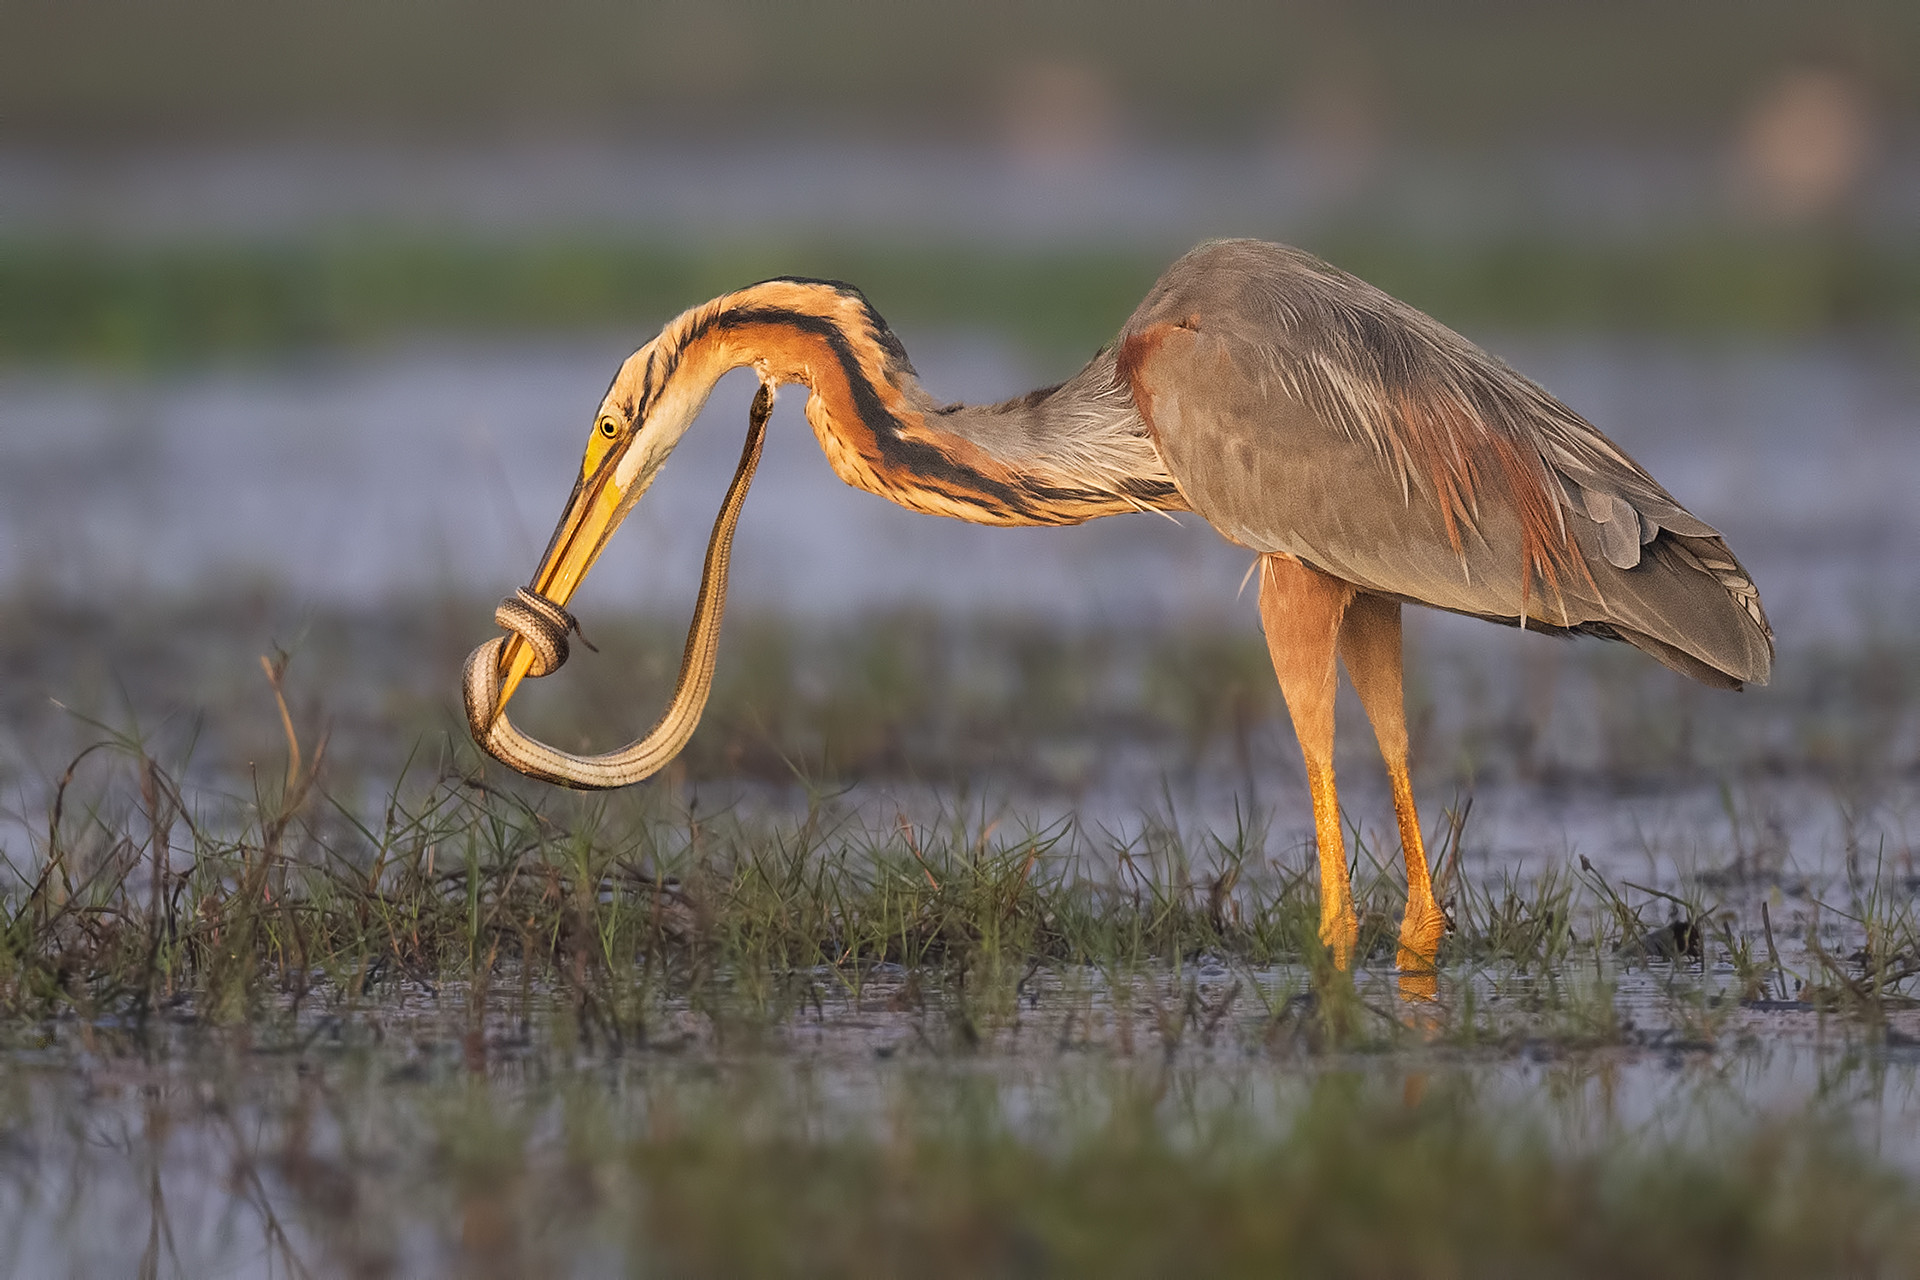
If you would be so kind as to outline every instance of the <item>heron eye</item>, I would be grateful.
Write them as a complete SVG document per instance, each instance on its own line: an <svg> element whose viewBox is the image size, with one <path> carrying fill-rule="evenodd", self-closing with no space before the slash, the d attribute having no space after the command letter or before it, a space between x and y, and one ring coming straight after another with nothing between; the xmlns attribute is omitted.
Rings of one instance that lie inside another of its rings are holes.
<svg viewBox="0 0 1920 1280"><path fill-rule="evenodd" d="M598 426L599 433L609 440L617 439L620 433L620 424L614 419L609 418L601 420Z"/></svg>

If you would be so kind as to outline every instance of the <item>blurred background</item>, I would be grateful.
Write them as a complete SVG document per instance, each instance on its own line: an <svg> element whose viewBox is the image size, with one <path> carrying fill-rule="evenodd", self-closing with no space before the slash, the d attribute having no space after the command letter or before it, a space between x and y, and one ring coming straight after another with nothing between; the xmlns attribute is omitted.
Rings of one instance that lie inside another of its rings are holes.
<svg viewBox="0 0 1920 1280"><path fill-rule="evenodd" d="M493 592L523 578L557 511L588 417L616 361L677 310L771 273L824 274L858 282L904 335L936 395L991 398L1063 376L1108 338L1165 264L1199 238L1249 234L1299 243L1409 299L1528 369L1621 439L1751 555L1800 546L1817 516L1880 548L1910 531L1911 452L1914 399L1908 374L1920 330L1920 11L1904 3L1145 5L1069 3L945 6L437 2L286 5L0 2L0 481L7 521L0 573L77 591L192 585L239 569L339 599L450 584ZM743 532L741 599L800 609L905 595L1084 610L1108 597L1073 585L1083 573L1121 580L1119 597L1216 588L1157 560L1221 558L1156 529L1010 536L944 527L838 489L788 420ZM623 594L688 588L709 511L735 445L741 388L715 405L730 427L695 435L717 476L683 464L601 576ZM1137 574L1091 549L1112 540L1156 562ZM1804 588L1762 575L1776 613Z"/></svg>
<svg viewBox="0 0 1920 1280"><path fill-rule="evenodd" d="M1539 379L1626 446L1747 559L1789 654L1906 634L1920 613L1920 373L1920 7L1897 0L1521 3L804 5L342 0L314 6L233 0L0 0L0 576L15 600L75 610L20 699L76 687L85 638L141 602L247 596L236 644L292 643L316 618L434 599L470 603L420 666L419 684L450 714L457 656L486 633L487 605L527 577L565 498L598 399L617 362L678 310L772 273L855 281L901 334L936 397L993 399L1066 376L1117 328L1163 267L1200 238L1246 234L1302 244L1431 312ZM1251 599L1235 596L1247 558L1197 523L1128 516L1069 531L994 531L914 516L838 485L801 422L790 391L739 537L734 608L825 625L899 609L1036 618L1093 633L1216 622L1257 647ZM737 450L751 381L735 375L579 598L581 617L687 617L702 543ZM1428 618L1413 643L1534 662L1538 641ZM90 678L191 703L203 687L144 685L109 645Z"/></svg>

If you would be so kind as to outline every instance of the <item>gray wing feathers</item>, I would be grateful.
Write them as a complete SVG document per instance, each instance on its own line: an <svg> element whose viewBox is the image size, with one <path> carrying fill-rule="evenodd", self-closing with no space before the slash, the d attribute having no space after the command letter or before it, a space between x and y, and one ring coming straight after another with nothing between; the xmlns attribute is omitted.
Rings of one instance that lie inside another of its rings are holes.
<svg viewBox="0 0 1920 1280"><path fill-rule="evenodd" d="M1690 514L1616 445L1547 392L1421 313L1299 251L1257 242L1229 241L1201 247L1173 266L1127 324L1122 347L1156 329L1132 372L1133 386L1167 466L1193 507L1230 538L1259 551L1282 552L1373 592L1501 621L1626 639L1675 669L1715 685L1766 682L1773 640L1753 583L1713 528ZM1567 566L1540 572L1538 544L1550 534Z"/></svg>
<svg viewBox="0 0 1920 1280"><path fill-rule="evenodd" d="M1640 562L1643 541L1642 530L1643 521L1635 507L1623 497L1592 490L1582 490L1584 512L1588 518L1599 526L1601 548L1606 560L1617 569L1631 569ZM1658 534L1658 525L1647 519L1645 541L1650 541Z"/></svg>

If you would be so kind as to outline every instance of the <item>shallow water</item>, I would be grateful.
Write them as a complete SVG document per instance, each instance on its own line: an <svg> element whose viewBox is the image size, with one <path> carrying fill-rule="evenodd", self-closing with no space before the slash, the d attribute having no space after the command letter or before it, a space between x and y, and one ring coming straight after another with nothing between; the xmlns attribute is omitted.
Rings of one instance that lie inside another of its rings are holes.
<svg viewBox="0 0 1920 1280"><path fill-rule="evenodd" d="M439 347L151 379L19 372L0 375L0 586L43 583L97 598L135 586L165 590L253 574L300 596L358 602L433 588L503 593L528 576L569 489L594 407L632 336L539 344ZM1920 508L1911 499L1920 464L1920 374L1900 347L1741 344L1676 348L1672 343L1530 340L1492 345L1608 431L1699 516L1722 530L1754 575L1784 645L1910 624L1920 610ZM829 471L799 413L800 389L787 389L737 540L735 607L827 617L904 602L1126 625L1142 618L1250 616L1251 600L1235 598L1249 559L1192 517L1119 516L1074 529L994 530L907 513L841 484ZM680 615L690 601L704 539L739 447L752 377L740 372L726 380L654 490L627 523L580 597L578 613L641 607ZM1064 375L988 338L907 334L925 383L938 398L994 400Z"/></svg>

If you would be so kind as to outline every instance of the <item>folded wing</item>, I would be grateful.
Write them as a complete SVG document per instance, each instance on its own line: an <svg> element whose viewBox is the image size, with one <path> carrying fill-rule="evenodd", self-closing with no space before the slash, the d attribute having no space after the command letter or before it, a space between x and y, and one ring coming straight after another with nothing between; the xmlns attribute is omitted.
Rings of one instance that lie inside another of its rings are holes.
<svg viewBox="0 0 1920 1280"><path fill-rule="evenodd" d="M1171 268L1123 330L1119 367L1167 465L1191 506L1230 538L1260 552L1283 552L1368 591L1511 624L1624 639L1688 675L1726 688L1767 681L1773 652L1772 635L1753 583L1716 531L1692 515L1608 438L1538 386L1420 312L1299 251L1249 240L1203 245Z"/></svg>

